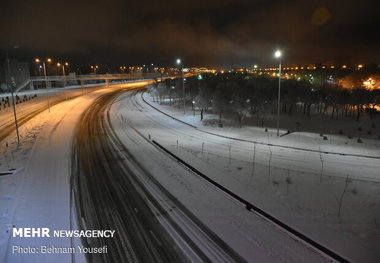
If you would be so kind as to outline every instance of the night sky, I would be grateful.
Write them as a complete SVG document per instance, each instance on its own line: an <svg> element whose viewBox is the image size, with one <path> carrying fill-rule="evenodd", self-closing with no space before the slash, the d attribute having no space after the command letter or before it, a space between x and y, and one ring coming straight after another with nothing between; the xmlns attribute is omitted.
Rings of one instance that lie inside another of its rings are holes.
<svg viewBox="0 0 380 263"><path fill-rule="evenodd" d="M19 55L34 57L51 56L81 63L103 63L133 65L153 62L158 65L172 65L177 57L183 57L186 66L231 67L274 64L273 51L277 48L284 50L284 64L325 62L352 63L380 62L380 36L379 31L380 19L377 1L363 0L330 0L322 1L310 0L266 1L242 0L203 0L183 1L179 0L149 1L132 1L110 0L106 1L40 0L2 0L0 4L1 15L0 22L0 45L1 51L19 45L17 52L13 50L14 56Z"/></svg>

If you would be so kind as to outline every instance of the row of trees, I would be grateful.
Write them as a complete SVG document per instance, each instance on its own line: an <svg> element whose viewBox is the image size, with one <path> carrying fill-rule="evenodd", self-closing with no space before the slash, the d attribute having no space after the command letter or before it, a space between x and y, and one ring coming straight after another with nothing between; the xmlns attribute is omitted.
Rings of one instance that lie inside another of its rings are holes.
<svg viewBox="0 0 380 263"><path fill-rule="evenodd" d="M196 76L185 78L185 100L187 105L192 104L203 112L211 111L222 113L233 113L240 123L247 117L254 116L258 119L262 119L267 115L275 112L277 105L278 79L271 77L260 75L229 73L231 74L203 75L201 79ZM358 120L363 113L367 111L372 118L376 113L375 107L380 105L380 89L368 89L359 83L349 88L342 86L343 77L340 81L331 82L323 81L313 83L307 80L281 79L281 109L283 113L292 114L297 110L308 116L312 114L330 114L331 118L335 118L340 114ZM182 79L168 79L161 83L157 83L152 87L151 92L160 103L167 102L181 107L183 102Z"/></svg>

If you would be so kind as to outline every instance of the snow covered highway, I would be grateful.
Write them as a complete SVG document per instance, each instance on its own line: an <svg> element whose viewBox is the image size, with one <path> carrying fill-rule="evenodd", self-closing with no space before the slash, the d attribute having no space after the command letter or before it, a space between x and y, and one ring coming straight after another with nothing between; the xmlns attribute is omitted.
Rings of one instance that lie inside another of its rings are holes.
<svg viewBox="0 0 380 263"><path fill-rule="evenodd" d="M0 227L7 230L0 234L0 261L9 262L237 262L330 262L338 261L375 262L378 257L376 228L371 233L372 221L379 214L377 198L380 164L377 151L371 148L361 151L353 149L322 146L325 152L347 149L348 155L321 154L313 140L305 140L295 146L307 149L287 148L295 142L293 137L284 137L277 141L266 133L256 132L249 139L237 130L217 129L195 125L190 117L184 118L157 103L152 102L144 87L149 81L142 81L97 88L68 100L63 99L52 105L50 114L45 107L28 116L22 124L23 143L20 147L3 148L2 169L10 175L0 176ZM45 227L54 230L100 230L115 231L113 237L51 238L30 239L11 236L12 227ZM29 254L11 253L14 246L38 246L106 248L107 253ZM255 213L234 195L258 207L293 229L305 235L337 256L333 258L311 243L294 234L261 213ZM14 134L8 130L1 143L14 141ZM343 201L339 201L342 188L349 186ZM193 171L190 166L206 176L208 180ZM336 217L338 205L342 216ZM356 214L351 213L350 207L355 207ZM190 121L189 125L177 120ZM351 181L346 183L347 173ZM368 159L365 155L375 156Z"/></svg>
<svg viewBox="0 0 380 263"><path fill-rule="evenodd" d="M85 224L82 228L98 229L99 228L116 229L119 235L114 239L110 240L109 253L103 256L102 261L119 262L125 261L130 262L176 262L187 261L186 256L195 261L206 261L210 258L214 261L220 262L243 261L238 255L225 246L224 242L215 236L206 234L209 230L194 219L167 191L153 179L150 172L141 167L114 133L109 121L109 107L119 91L99 97L85 113L79 127L74 147L75 151L73 163L78 163L77 169L73 174L73 178L75 193L78 200L79 215ZM174 218L165 216L175 206L179 211L175 213ZM184 225L196 239L192 240L182 229ZM89 258L90 262L99 260L95 258ZM198 241L202 242L202 247L197 246ZM168 199L164 204L159 202L164 199ZM168 236L168 230L174 237ZM178 226L177 220L182 226Z"/></svg>
<svg viewBox="0 0 380 263"><path fill-rule="evenodd" d="M136 128L128 124L129 121L109 108L113 101L122 102L117 98L116 93L101 96L86 112L78 129L74 149L73 163L79 164L74 172L74 189L78 200L79 216L83 221L82 228L96 228L101 227L117 229L119 236L109 244L111 251L106 255L102 255L102 260L120 261L127 258L127 262L141 261L146 262L176 262L188 261L203 262L207 261L218 262L226 262L263 261L281 261L283 251L274 254L270 244L274 244L288 240L293 243L294 250L290 259L308 258L312 261L319 262L323 257L316 255L305 245L299 245L296 241L273 226L266 226L266 222L248 212L241 206L194 175L162 152L150 142L148 137L138 132ZM260 246L255 245L243 232L252 231L259 225L267 229L267 234L261 233ZM196 195L183 195L182 187L192 188ZM157 159L156 168L146 163L146 159ZM225 214L209 214L211 209L223 210ZM234 229L229 219L232 219L240 225L239 229ZM248 217L246 222L241 222L242 214ZM206 216L203 211L209 211L205 222L202 217ZM131 96L135 92L126 92L127 96ZM170 173L173 179L164 178ZM113 123L118 118L121 122ZM133 112L138 109L128 109ZM182 182L186 177L188 182ZM123 131L127 127L128 132ZM269 237L270 242L266 244Z"/></svg>
<svg viewBox="0 0 380 263"><path fill-rule="evenodd" d="M301 145L291 138L276 142L266 134L262 135L257 131L252 140L261 140L262 144L228 139L232 137L247 139L234 131L226 131L205 127L196 129L159 112L144 102L139 92L121 97L114 105L114 117L115 127L125 125L125 129L120 128L118 133L120 137L126 136L127 130L129 138L134 130L148 138L157 142L218 183L251 202L323 245L354 262L359 262L364 259L368 262L375 262L378 255L376 243L379 237L364 225L379 213L377 209L371 210L368 206L378 207L377 197L379 177L378 172L380 165L378 158L379 151L371 148L355 149L349 145L337 147L322 144L318 145L312 139L300 146L305 146L305 151L283 147L267 146L266 141L271 145L280 144L285 145ZM339 202L338 198L349 175L352 191L344 200L342 211L344 221L337 217ZM342 152L349 155L327 154L322 155L324 168L321 173L321 155L318 147L337 153ZM146 146L136 146L135 151L141 154L139 159L144 158ZM367 192L365 197L355 198L357 189ZM142 163L152 165L152 160L147 159ZM156 160L156 163L167 163L167 161ZM193 117L185 117L192 123ZM180 116L173 110L173 116ZM361 213L350 213L355 210ZM363 156L370 155L370 159ZM362 233L360 237L355 233ZM149 95L145 99L150 100Z"/></svg>

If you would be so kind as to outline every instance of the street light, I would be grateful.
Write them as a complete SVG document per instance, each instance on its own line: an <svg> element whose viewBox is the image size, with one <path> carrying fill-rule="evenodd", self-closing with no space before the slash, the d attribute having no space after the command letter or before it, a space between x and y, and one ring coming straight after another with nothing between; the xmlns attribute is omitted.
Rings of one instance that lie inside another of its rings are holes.
<svg viewBox="0 0 380 263"><path fill-rule="evenodd" d="M98 68L98 65L94 65L96 66L91 66L91 69L95 70L94 71L95 76L97 73L96 72Z"/></svg>
<svg viewBox="0 0 380 263"><path fill-rule="evenodd" d="M58 67L62 66L63 83L63 88L65 88L67 84L66 78L65 67L66 66L70 65L67 62L63 64L62 64L58 62L57 65ZM67 96L67 90L65 90L65 99L66 101L68 97Z"/></svg>
<svg viewBox="0 0 380 263"><path fill-rule="evenodd" d="M277 137L279 137L279 133L280 117L280 101L281 85L280 87L281 81L281 62L282 52L279 50L277 50L274 55L275 57L279 59L279 73L278 90L278 97L277 114Z"/></svg>
<svg viewBox="0 0 380 263"><path fill-rule="evenodd" d="M67 84L66 81L66 79L65 66L68 66L69 64L67 62L62 64L58 62L57 65L58 67L62 66L62 69L63 83L64 88Z"/></svg>
<svg viewBox="0 0 380 263"><path fill-rule="evenodd" d="M46 61L45 63L45 61L41 61L41 60L37 58L36 57L35 62L38 63L42 62L44 73L46 90L48 105L48 110L50 114L50 99L49 97L48 86L47 73L46 62L53 62L52 61L50 58L47 58Z"/></svg>
<svg viewBox="0 0 380 263"><path fill-rule="evenodd" d="M181 60L182 59L177 58L179 59L176 60L177 64L181 66L181 72L182 82L183 98L184 116L186 114L185 101L185 94L184 81L183 68L183 64Z"/></svg>
<svg viewBox="0 0 380 263"><path fill-rule="evenodd" d="M8 76L8 88L11 92L12 100L12 104L15 122L16 133L17 135L18 145L20 145L20 138L19 133L17 116L16 111L15 101L14 94L14 90L16 86L16 84L14 78L11 73L10 61L9 59L8 50L6 53L7 62Z"/></svg>

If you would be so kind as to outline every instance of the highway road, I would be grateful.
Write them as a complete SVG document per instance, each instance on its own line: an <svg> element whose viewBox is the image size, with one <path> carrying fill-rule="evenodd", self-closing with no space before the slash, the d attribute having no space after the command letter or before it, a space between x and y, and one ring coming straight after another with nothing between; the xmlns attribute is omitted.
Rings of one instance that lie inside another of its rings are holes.
<svg viewBox="0 0 380 263"><path fill-rule="evenodd" d="M194 128L161 113L144 102L141 97L141 92L134 91L121 95L115 104L113 114L113 123L124 126L116 132L146 166L152 166L156 163L169 162L160 159L161 154L157 151L147 152L146 147L143 137L156 141L169 151L218 183L252 203L257 204L263 209L334 251L354 261L376 262L377 254L375 245L369 248L363 244L376 244L370 242L379 238L374 234L359 236L352 234L351 229L363 230L357 226L363 219L372 218L377 213L362 204L363 199L345 199L345 217L350 217L351 222L347 223L347 230L335 231L341 226L341 222L336 222L336 203L335 193L340 192L348 173L354 181L355 187L373 189L373 184L379 182L378 171L380 165L378 157L368 157L356 155L323 154L324 162L324 174L323 183L320 183L321 164L319 152L300 149L271 146L264 143L256 143L255 165L252 170L252 161L254 144L247 141L232 140L224 136L206 132L213 129ZM285 182L286 176L290 173L293 180L291 194L287 193ZM233 131L229 132L228 128L213 132L235 137ZM354 215L360 210L361 218ZM256 134L252 134L252 140L256 139ZM370 194L375 198L376 190ZM335 147L338 151L345 148ZM229 158L229 146L232 152ZM298 145L296 140L292 146ZM157 166L154 173L158 173ZM263 241L268 237L263 236ZM271 158L271 164L267 161ZM272 180L278 183L274 184Z"/></svg>
<svg viewBox="0 0 380 263"><path fill-rule="evenodd" d="M92 87L87 87L84 89L73 89L59 90L57 89L52 92L51 90L47 93L40 90L36 91L37 92L30 91L31 95L37 94L38 96L28 101L16 104L16 112L18 120L18 125L20 127L27 122L39 114L51 107L67 100L68 99L73 99L83 95L84 93L88 93L93 91L104 86L102 85ZM4 104L0 112L0 141L4 140L8 136L15 131L15 127L14 116L12 105L12 100L9 95L10 107L4 108ZM47 96L49 96L49 105L48 103ZM23 98L23 95L18 95L22 98Z"/></svg>
<svg viewBox="0 0 380 263"><path fill-rule="evenodd" d="M181 204L152 176L151 172L141 166L116 135L110 122L109 109L113 102L122 91L118 90L99 97L84 113L77 129L73 149L72 164L73 162L72 182L78 213L79 223L82 229L111 229L116 230L116 237L111 239L100 239L82 240L85 245L93 247L108 246L108 253L87 255L90 262L185 262L189 261L202 262L241 262L245 261L222 240L211 231ZM176 212L168 216L173 207L177 208Z"/></svg>
<svg viewBox="0 0 380 263"><path fill-rule="evenodd" d="M23 192L28 197L15 204L18 208L11 222L19 226L31 221L49 225L52 229L71 228L110 230L116 230L115 238L82 239L83 245L91 247L108 246L108 254L86 254L88 262L315 262L334 261L322 251L261 214L195 172L187 164L197 168L202 174L227 188L252 204L263 203L270 204L267 211L284 214L301 222L305 221L280 201L270 203L261 192L275 187L267 183L260 185L254 181L252 172L239 173L252 168L252 144L242 141L233 141L232 162L228 155L228 148L231 144L230 139L190 127L157 111L143 101L141 95L147 82L121 84L80 96L82 91L76 89L74 99L66 101L63 94L55 98L52 114L25 168ZM257 146L255 180L262 178L267 182L267 159L269 151L273 151L272 177L281 172L292 161L292 169L302 171L306 168L299 162L300 156L307 158L313 165L318 176L318 155L312 152L305 154L293 149L289 151L262 144ZM42 98L19 105L20 121L25 124L47 108L46 101ZM1 119L0 139L12 133L12 116L9 110L6 117ZM330 165L338 166L342 162L349 166L345 157L330 159ZM332 249L339 238L320 242ZM63 263L66 258L50 255L49 259L59 259ZM42 262L36 254L30 262ZM199 151L203 142L207 144L207 149ZM8 259L24 257L11 254ZM232 169L235 164L240 166L240 171ZM272 197L278 194L269 191L267 195ZM10 240L16 244L21 240ZM321 205L315 199L314 205ZM28 240L22 240L27 246ZM180 162L176 157L185 161Z"/></svg>
<svg viewBox="0 0 380 263"><path fill-rule="evenodd" d="M291 262L300 262L306 259L310 262L323 262L329 257L306 245L281 229L249 211L242 205L197 176L191 171L166 154L153 143L144 129L146 119L135 125L117 111L118 106L127 104L130 115L141 111L140 107L132 106L135 102L133 98L140 89L127 88L102 95L84 112L76 131L73 145L71 182L78 215L78 221L81 229L109 229L116 230L115 238L81 240L85 245L93 247L108 246L108 253L87 255L90 262L253 262L281 262L285 259ZM115 120L122 122L115 126Z"/></svg>

